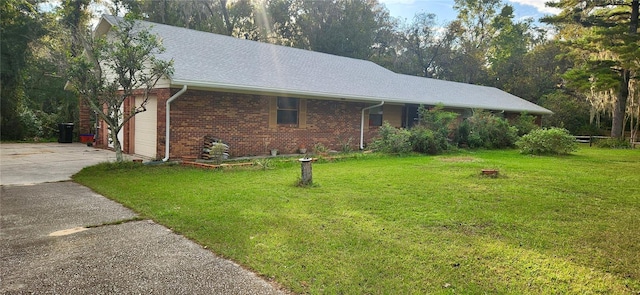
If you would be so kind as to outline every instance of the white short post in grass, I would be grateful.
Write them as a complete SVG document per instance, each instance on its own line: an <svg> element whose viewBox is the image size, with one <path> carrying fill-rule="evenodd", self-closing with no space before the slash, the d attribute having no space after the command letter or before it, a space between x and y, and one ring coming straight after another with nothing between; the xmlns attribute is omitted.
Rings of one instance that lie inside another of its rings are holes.
<svg viewBox="0 0 640 295"><path fill-rule="evenodd" d="M308 158L304 157L306 158L300 158L299 160L301 163L301 178L300 185L308 185L312 184L312 158Z"/></svg>

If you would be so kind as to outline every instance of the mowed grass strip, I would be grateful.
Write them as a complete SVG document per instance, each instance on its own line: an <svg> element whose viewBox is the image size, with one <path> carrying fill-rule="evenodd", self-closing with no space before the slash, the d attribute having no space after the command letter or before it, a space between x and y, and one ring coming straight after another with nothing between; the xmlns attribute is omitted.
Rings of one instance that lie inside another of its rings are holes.
<svg viewBox="0 0 640 295"><path fill-rule="evenodd" d="M284 163L271 170L237 169L214 171L174 166L130 166L114 170L112 165L100 165L83 170L73 179L207 247L217 254L235 261L297 293L359 294L490 293L524 294L528 293L581 294L600 293L623 294L640 292L640 150L607 150L584 147L573 155L560 157L526 156L514 151L494 151L460 152L443 156L363 157L313 165L314 187L295 187L301 169L298 163ZM499 169L500 176L496 178L479 176L482 169Z"/></svg>

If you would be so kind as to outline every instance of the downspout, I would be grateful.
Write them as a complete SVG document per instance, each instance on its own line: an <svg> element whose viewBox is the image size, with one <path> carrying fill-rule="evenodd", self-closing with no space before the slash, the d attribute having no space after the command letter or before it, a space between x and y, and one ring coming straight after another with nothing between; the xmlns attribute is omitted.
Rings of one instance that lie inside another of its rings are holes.
<svg viewBox="0 0 640 295"><path fill-rule="evenodd" d="M165 158L162 159L163 163L164 162L168 161L170 148L169 149L170 141L170 105L172 101L173 101L183 94L187 89L187 85L184 85L182 89L169 98L166 102L166 106L165 111L166 111L165 138Z"/></svg>
<svg viewBox="0 0 640 295"><path fill-rule="evenodd" d="M384 105L384 101L383 100L380 104L371 106L370 107L366 107L362 109L361 121L360 136L360 149L363 150L364 148L364 129L365 115L365 111L374 108L379 107Z"/></svg>

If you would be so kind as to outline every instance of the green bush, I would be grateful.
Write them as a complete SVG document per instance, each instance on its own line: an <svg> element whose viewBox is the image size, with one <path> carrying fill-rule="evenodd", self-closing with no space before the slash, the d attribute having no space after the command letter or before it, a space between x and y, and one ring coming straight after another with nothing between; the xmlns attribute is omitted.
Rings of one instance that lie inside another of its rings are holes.
<svg viewBox="0 0 640 295"><path fill-rule="evenodd" d="M459 114L454 112L444 111L444 106L441 104L439 104L434 107L430 109L425 108L422 104L418 109L419 119L418 125L422 126L440 135L445 138L448 138L451 132L451 127L452 125L459 115Z"/></svg>
<svg viewBox="0 0 640 295"><path fill-rule="evenodd" d="M525 113L520 114L517 119L513 122L513 126L517 128L517 132L518 136L522 136L529 133L534 130L539 129L539 127L535 122L535 116L529 115L525 112Z"/></svg>
<svg viewBox="0 0 640 295"><path fill-rule="evenodd" d="M577 149L577 144L574 137L565 128L554 128L534 130L528 134L523 136L516 142L516 146L520 149L521 153L526 154L569 154Z"/></svg>
<svg viewBox="0 0 640 295"><path fill-rule="evenodd" d="M473 148L479 148L484 146L484 141L478 133L471 133L471 130L467 137L467 143L468 147Z"/></svg>
<svg viewBox="0 0 640 295"><path fill-rule="evenodd" d="M419 123L410 130L410 140L413 151L421 153L432 154L437 154L450 149L449 138L451 134L451 126L455 121L459 114L452 112L444 111L444 105L437 105L430 110L421 105L418 111L419 115Z"/></svg>
<svg viewBox="0 0 640 295"><path fill-rule="evenodd" d="M321 143L315 143L313 147L313 152L317 154L324 153L328 152L328 148Z"/></svg>
<svg viewBox="0 0 640 295"><path fill-rule="evenodd" d="M410 131L400 128L396 128L392 126L387 122L384 122L380 128L378 134L378 138L372 142L372 149L382 152L389 153L400 153L398 154L410 153L412 150L410 139Z"/></svg>
<svg viewBox="0 0 640 295"><path fill-rule="evenodd" d="M473 115L460 125L458 129L458 138L462 139L466 138L467 144L470 148L482 148L491 149L508 148L513 146L517 138L517 128L509 125L508 121L503 118L498 117L488 112L482 111L475 111Z"/></svg>
<svg viewBox="0 0 640 295"><path fill-rule="evenodd" d="M625 149L631 148L631 144L628 140L624 139L612 138L608 138L606 139L599 139L595 140L595 145L600 148Z"/></svg>
<svg viewBox="0 0 640 295"><path fill-rule="evenodd" d="M470 128L469 123L466 119L459 124L459 125L456 131L454 139L456 145L461 147L464 146L468 146L469 142Z"/></svg>
<svg viewBox="0 0 640 295"><path fill-rule="evenodd" d="M410 137L409 137L412 149L416 152L428 154L437 154L443 151L448 149L448 145L447 140L444 136L426 128L422 126L416 126L410 130Z"/></svg>
<svg viewBox="0 0 640 295"><path fill-rule="evenodd" d="M353 151L352 145L353 139L353 137L349 137L347 140L339 139L339 141L340 151L343 153L349 153Z"/></svg>

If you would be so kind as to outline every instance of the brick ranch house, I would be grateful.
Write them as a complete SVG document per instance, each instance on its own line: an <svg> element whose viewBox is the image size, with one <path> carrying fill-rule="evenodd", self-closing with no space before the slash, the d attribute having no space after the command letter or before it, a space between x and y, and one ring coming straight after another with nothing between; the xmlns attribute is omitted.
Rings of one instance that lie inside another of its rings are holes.
<svg viewBox="0 0 640 295"><path fill-rule="evenodd" d="M536 116L539 124L541 115L552 114L549 110L495 88L397 74L371 62L231 37L137 20L138 25L145 27L158 36L166 50L159 57L167 60L174 59L174 73L156 85L145 111L130 120L119 135L125 153L163 160L195 157L200 154L204 136L213 136L229 144L231 156L265 155L272 149L278 149L282 153L295 153L302 145L310 149L318 142L331 149L340 149L341 144L348 143L355 149L364 147L375 135L378 127L384 120L397 127L411 127L415 121L419 105L432 106L439 103L467 118L475 108L503 113L507 118L514 118L523 112ZM84 133L97 132L96 145L108 147L107 127L103 124L92 125L88 108L81 110L79 132ZM96 28L95 34L107 34L121 19L113 16L103 16ZM138 98L131 98L126 107Z"/></svg>

